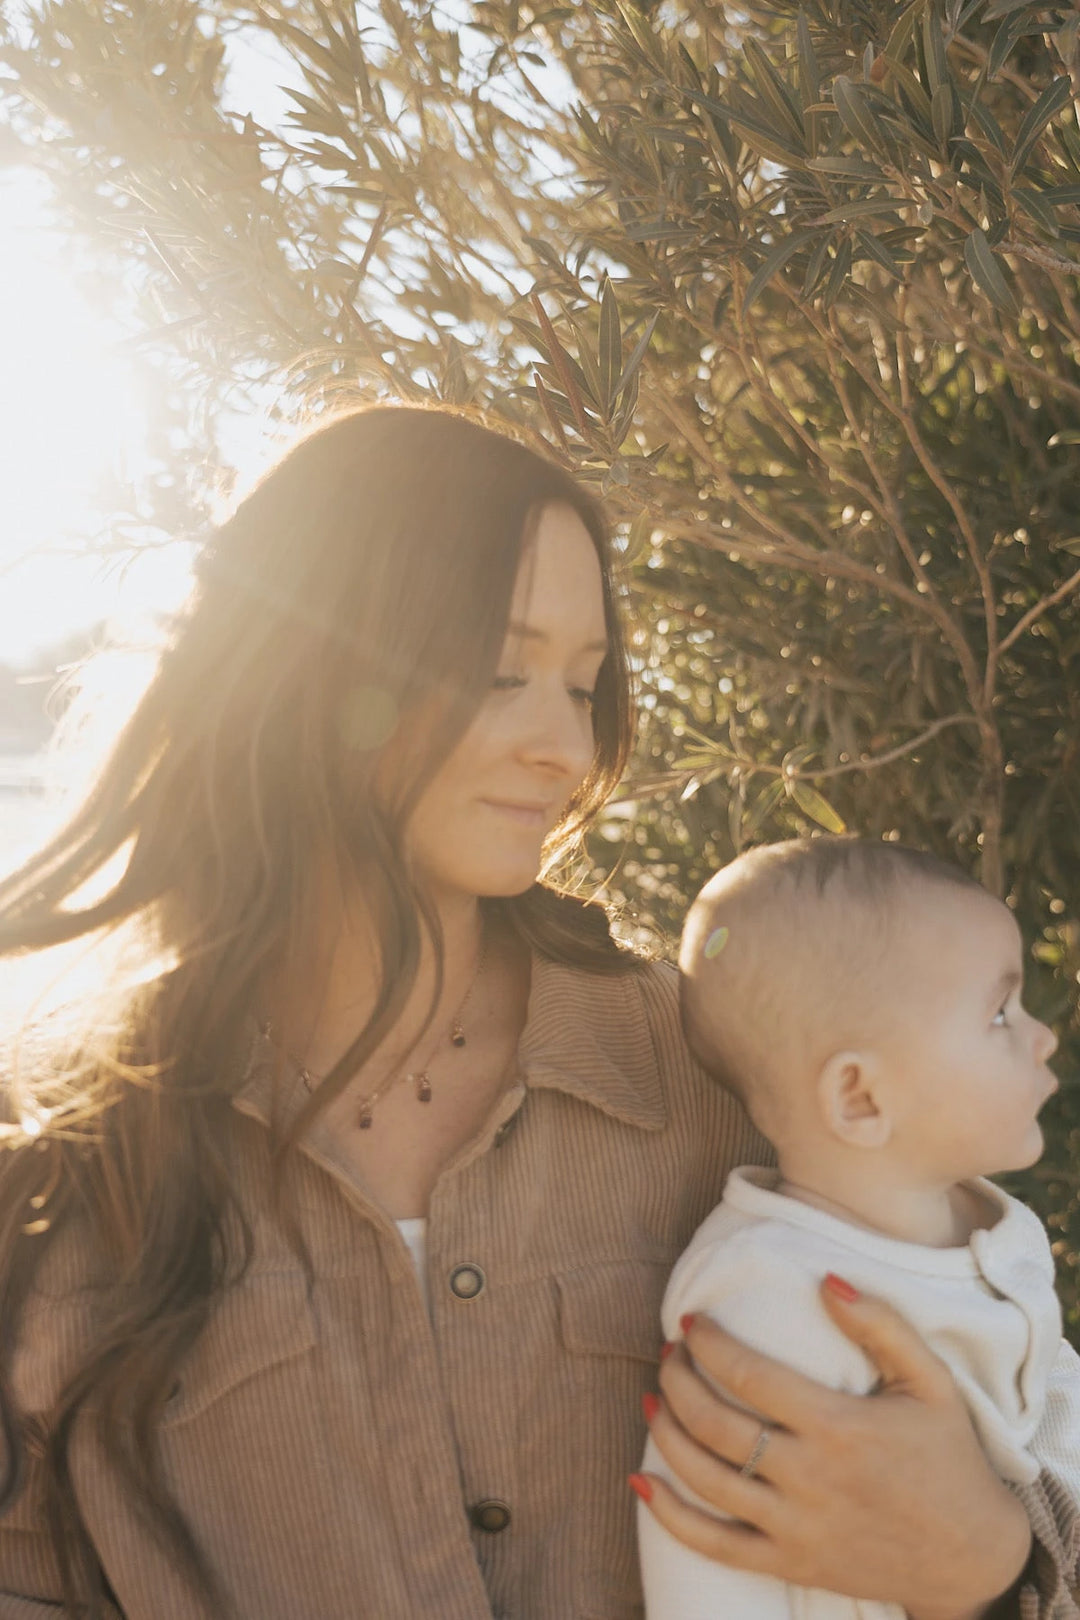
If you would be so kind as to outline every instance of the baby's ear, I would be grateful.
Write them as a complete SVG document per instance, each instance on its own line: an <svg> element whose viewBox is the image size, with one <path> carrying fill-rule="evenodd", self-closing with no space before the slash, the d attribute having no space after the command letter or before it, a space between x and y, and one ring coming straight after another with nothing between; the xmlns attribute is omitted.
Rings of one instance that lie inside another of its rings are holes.
<svg viewBox="0 0 1080 1620"><path fill-rule="evenodd" d="M835 1053L826 1060L818 1076L817 1087L818 1105L822 1122L834 1138L854 1147L877 1148L885 1146L892 1135L892 1121L886 1107L878 1059L870 1052L849 1050Z"/></svg>

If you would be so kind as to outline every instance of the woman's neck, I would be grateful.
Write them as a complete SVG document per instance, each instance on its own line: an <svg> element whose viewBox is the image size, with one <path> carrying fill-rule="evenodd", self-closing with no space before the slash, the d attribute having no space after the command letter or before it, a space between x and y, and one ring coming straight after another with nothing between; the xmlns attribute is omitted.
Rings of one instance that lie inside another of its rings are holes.
<svg viewBox="0 0 1080 1620"><path fill-rule="evenodd" d="M321 882L300 966L296 964L273 975L264 994L264 1003L281 1043L315 1073L326 1072L372 1017L378 995L381 968L376 929L362 901L339 898L328 881ZM451 1021L474 981L483 945L483 918L476 896L441 896L436 905L443 938L443 982L432 1024ZM381 1056L398 1060L414 1047L432 1010L437 974L435 949L425 930L417 975Z"/></svg>

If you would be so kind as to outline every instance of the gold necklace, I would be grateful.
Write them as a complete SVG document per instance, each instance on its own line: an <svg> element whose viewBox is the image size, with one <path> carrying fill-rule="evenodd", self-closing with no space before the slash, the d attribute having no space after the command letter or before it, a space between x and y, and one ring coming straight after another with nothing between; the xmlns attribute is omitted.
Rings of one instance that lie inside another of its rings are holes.
<svg viewBox="0 0 1080 1620"><path fill-rule="evenodd" d="M366 1096L360 1103L357 1121L359 1129L366 1130L372 1128L375 1105L403 1078L414 1085L417 1101L423 1104L431 1103L433 1091L429 1069L441 1041L437 1041L430 1050L422 1068L402 1074L400 1070L394 1071L384 1083ZM448 1036L450 1045L458 1050L468 1044L461 1018L486 965L486 940L482 939L477 965L466 992L453 1017ZM262 1034L292 1065L306 1090L312 1094L324 1079L326 1075L316 1075L276 1040L272 1023L266 1020L261 1027Z"/></svg>

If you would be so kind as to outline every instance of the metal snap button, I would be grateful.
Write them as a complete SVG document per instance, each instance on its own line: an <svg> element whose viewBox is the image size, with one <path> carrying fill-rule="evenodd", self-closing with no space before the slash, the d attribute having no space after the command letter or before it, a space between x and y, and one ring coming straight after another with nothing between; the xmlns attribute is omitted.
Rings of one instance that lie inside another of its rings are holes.
<svg viewBox="0 0 1080 1620"><path fill-rule="evenodd" d="M470 1519L475 1528L493 1534L499 1533L508 1527L511 1521L511 1511L506 1503L497 1499L485 1499L473 1505L470 1509Z"/></svg>
<svg viewBox="0 0 1080 1620"><path fill-rule="evenodd" d="M477 1264L467 1263L455 1267L449 1274L449 1287L455 1296L464 1301L471 1300L479 1296L486 1286L486 1279L483 1271Z"/></svg>

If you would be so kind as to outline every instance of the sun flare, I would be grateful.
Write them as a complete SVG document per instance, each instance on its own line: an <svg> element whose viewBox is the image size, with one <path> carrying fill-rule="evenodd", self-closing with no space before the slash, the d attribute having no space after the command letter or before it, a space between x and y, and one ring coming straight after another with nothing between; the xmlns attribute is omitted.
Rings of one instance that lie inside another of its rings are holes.
<svg viewBox="0 0 1080 1620"><path fill-rule="evenodd" d="M17 663L114 614L122 592L151 600L176 588L180 564L175 556L146 561L124 583L117 568L106 569L94 541L106 522L96 493L109 485L138 479L146 461L146 403L135 367L126 362L119 344L123 334L109 314L91 305L71 269L72 247L48 221L44 185L26 171L10 171L0 179L0 351L4 358L5 385L0 426L0 662Z"/></svg>

